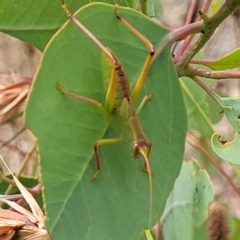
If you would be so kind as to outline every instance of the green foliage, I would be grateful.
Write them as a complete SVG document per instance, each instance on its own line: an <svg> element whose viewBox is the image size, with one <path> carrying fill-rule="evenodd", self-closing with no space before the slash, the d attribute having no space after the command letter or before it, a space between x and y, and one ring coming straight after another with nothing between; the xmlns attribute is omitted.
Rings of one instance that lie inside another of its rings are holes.
<svg viewBox="0 0 240 240"><path fill-rule="evenodd" d="M30 188L34 187L38 183L37 179L30 178L26 177L19 177L19 181L25 186L29 187ZM4 182L1 182L0 187L0 194L4 194L4 193L6 190L8 186L8 184ZM18 188L17 187L13 187L12 191L10 192L13 194L18 193L20 192ZM10 175L6 176L10 179L12 179L12 176Z"/></svg>
<svg viewBox="0 0 240 240"><path fill-rule="evenodd" d="M217 0L213 1L209 10L210 15L214 15L219 9L222 4L222 0Z"/></svg>
<svg viewBox="0 0 240 240"><path fill-rule="evenodd" d="M213 149L218 156L225 160L235 164L240 164L240 158L239 160L240 152L240 147L239 149L240 143L240 112L239 103L240 99L238 98L221 98L222 104L223 102L222 108L226 116L231 124L236 130L237 132L234 140L232 141L228 141L224 139L220 138L222 137L217 134L214 134L211 139L211 141Z"/></svg>
<svg viewBox="0 0 240 240"><path fill-rule="evenodd" d="M240 48L238 48L233 51L222 57L215 60L214 60L203 62L203 66L204 65L212 69L217 70L223 70L237 68L240 66L240 60L239 56L240 52Z"/></svg>
<svg viewBox="0 0 240 240"><path fill-rule="evenodd" d="M36 0L27 2L24 0L2 0L0 7L0 31L6 33L29 43L37 48L42 51L43 51L50 39L66 21L66 16L63 10L62 11L60 0ZM74 12L81 7L89 3L89 0L73 0L67 2L70 9ZM135 2L131 0L123 0L118 2L123 6L133 7ZM112 3L112 0L106 0L107 3Z"/></svg>
<svg viewBox="0 0 240 240"><path fill-rule="evenodd" d="M228 119L229 121L235 129L239 132L240 132L240 99L238 98L221 98L221 100L223 104L222 106L224 113Z"/></svg>
<svg viewBox="0 0 240 240"><path fill-rule="evenodd" d="M194 161L182 163L188 119L188 128L197 130L203 140L212 138L212 146L217 155L232 163L239 164L240 147L239 126L239 98L221 98L210 91L213 80L202 80L204 92L192 79L192 74L178 80L169 47L162 44L172 36L168 31L137 11L127 8L120 8L121 15L153 43L156 50L163 46L163 51L155 57L150 69L143 89L135 105L136 108L146 94L154 94L140 112L139 118L146 137L153 143L149 159L152 171L153 191L149 188L149 176L143 170L144 162L141 156L137 161L132 158L131 134L122 143L100 146L101 170L96 180L91 180L96 168L93 144L99 139L118 137L120 133L110 127L107 121L95 106L79 100L71 98L57 91L55 83L59 83L64 89L96 100L104 105L106 94L101 50L76 25L68 21L59 1L37 0L27 3L23 1L5 0L1 3L0 16L0 30L25 41L43 51L43 57L34 81L27 105L26 116L26 124L37 138L39 151L45 213L47 218L46 227L53 239L97 239L156 239L150 229L160 218L163 238L167 240L207 239L206 226L208 204L214 199L213 191L208 174ZM131 86L135 82L149 53L148 48L116 18L114 6L103 3L88 3L88 1L69 0L68 7L73 12L77 10L76 17L107 47L114 53L121 63ZM226 143L218 134L214 134L212 115L216 115L221 109L237 132L235 140ZM239 67L239 48L218 60L198 62L215 70L222 70ZM162 7L158 0L149 0L147 4L147 16L159 18L162 12ZM139 4L132 0L123 0L118 3L122 6L134 7ZM208 94L216 100L220 106L209 107ZM212 8L211 13L215 14L221 3L216 0L217 6ZM178 75L184 76L184 67ZM1 191L5 190L6 185L2 184ZM200 30L209 24L205 22ZM205 16L206 21L210 20Z"/></svg>
<svg viewBox="0 0 240 240"><path fill-rule="evenodd" d="M231 238L229 239L234 240L238 240L240 236L240 223L239 219L235 218L230 218L230 222L232 230L231 233L232 231Z"/></svg>
<svg viewBox="0 0 240 240"><path fill-rule="evenodd" d="M151 17L152 18L160 19L160 18L162 14L162 10L163 12L161 2L157 0L150 0L148 1L147 2L147 16Z"/></svg>
<svg viewBox="0 0 240 240"><path fill-rule="evenodd" d="M208 175L205 171L200 169L197 163L193 161L187 162L189 163L184 162L179 176L176 181L172 192L167 201L165 209L163 214L161 218L162 229L164 237L168 239L174 240L181 239L189 240L196 239L199 234L203 235L203 233L198 231L207 219L207 209L209 204L214 199L214 194L210 180ZM206 228L205 230L205 237L206 235Z"/></svg>
<svg viewBox="0 0 240 240"><path fill-rule="evenodd" d="M221 140L221 136L220 136L216 133L212 136L211 141L213 149L218 156L225 160L235 164L240 164L239 153L240 155L240 147L239 149L240 143L240 134L238 133L233 141L230 141L226 142L226 140Z"/></svg>

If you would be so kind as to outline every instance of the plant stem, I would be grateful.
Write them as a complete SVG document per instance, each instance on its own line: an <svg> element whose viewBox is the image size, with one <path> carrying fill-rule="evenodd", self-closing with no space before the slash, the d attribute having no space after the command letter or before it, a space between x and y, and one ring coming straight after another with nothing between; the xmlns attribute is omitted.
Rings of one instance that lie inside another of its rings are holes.
<svg viewBox="0 0 240 240"><path fill-rule="evenodd" d="M218 79L224 79L235 78L239 79L240 77L240 71L218 71L202 69L195 68L193 67L189 67L187 71L191 73L191 75L203 77L207 78Z"/></svg>
<svg viewBox="0 0 240 240"><path fill-rule="evenodd" d="M203 21L200 21L193 23L179 28L174 30L171 32L170 32L168 36L163 42L156 50L156 52L153 59L155 60L163 50L166 46L170 46L176 41L180 39L182 39L188 36L188 35L201 32L204 26L204 25Z"/></svg>
<svg viewBox="0 0 240 240"><path fill-rule="evenodd" d="M181 58L183 54L188 47L194 36L195 35L190 35L192 36L187 36L187 37L183 42L180 48L176 54L175 53L174 61L175 63L179 61ZM201 12L205 13L208 9L212 1L213 0L206 0L203 4L201 11ZM197 19L198 22L200 19L200 14ZM191 2L191 3L190 10L192 5L193 7L193 2ZM187 20L188 22L188 18L187 16L186 24L188 23Z"/></svg>
<svg viewBox="0 0 240 240"><path fill-rule="evenodd" d="M36 141L34 145L28 154L23 161L17 174L16 175L17 179L20 176L25 167L27 163L30 159L31 157L34 153L36 149ZM13 186L14 185L9 185L4 194L6 195L9 194Z"/></svg>
<svg viewBox="0 0 240 240"><path fill-rule="evenodd" d="M224 105L220 97L208 86L202 81L201 80L199 77L195 76L191 76L190 78L196 82L206 93L222 107Z"/></svg>
<svg viewBox="0 0 240 240"><path fill-rule="evenodd" d="M216 14L210 17L205 16L207 15L202 14L202 18L204 18L205 19L203 28L201 32L203 32L201 34L197 34L189 45L185 52L183 54L182 58L176 63L176 67L178 72L182 74L183 70L189 62L199 51L206 43L211 37L221 22L223 22L229 15L240 7L240 1L238 0L227 0L223 5Z"/></svg>

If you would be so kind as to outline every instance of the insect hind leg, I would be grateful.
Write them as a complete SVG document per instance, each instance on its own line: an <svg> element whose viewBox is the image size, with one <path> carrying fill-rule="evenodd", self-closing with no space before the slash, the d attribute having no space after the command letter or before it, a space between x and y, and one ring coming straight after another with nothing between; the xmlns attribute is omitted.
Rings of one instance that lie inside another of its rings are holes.
<svg viewBox="0 0 240 240"><path fill-rule="evenodd" d="M141 72L135 84L131 93L131 97L133 102L135 102L141 91L144 85L146 77L152 61L155 51L154 47L150 41L148 39L126 20L120 15L119 6L118 4L115 4L115 10L118 21L119 20L134 34L148 47L149 51L149 53L146 59Z"/></svg>
<svg viewBox="0 0 240 240"><path fill-rule="evenodd" d="M103 139L96 141L94 145L94 150L97 167L97 170L95 174L94 174L92 178L93 180L96 179L99 173L101 168L100 157L99 151L99 147L103 145L115 144L120 142L122 141L122 137L118 137L120 138L115 138Z"/></svg>

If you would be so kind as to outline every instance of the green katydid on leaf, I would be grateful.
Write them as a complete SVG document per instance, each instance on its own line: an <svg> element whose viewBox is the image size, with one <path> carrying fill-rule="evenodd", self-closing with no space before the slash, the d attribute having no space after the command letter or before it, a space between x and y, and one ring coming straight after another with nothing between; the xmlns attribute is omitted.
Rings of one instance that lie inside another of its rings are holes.
<svg viewBox="0 0 240 240"><path fill-rule="evenodd" d="M140 156L144 157L144 170L149 173L150 202L150 206L152 205L152 191L153 187L152 185L151 168L149 162L149 156L152 144L144 135L140 122L137 115L145 104L151 98L151 94L144 97L137 110L134 109L134 103L141 92L155 51L153 46L150 41L139 32L127 21L120 15L119 7L116 3L115 10L117 19L121 22L149 48L149 52L147 56L142 69L131 91L130 92L130 87L125 74L119 61L113 53L107 48L68 10L66 3L62 0L62 6L70 20L94 42L103 52L103 59L106 65L110 66L109 76L104 76L108 81L106 94L105 107L99 102L93 99L66 91L57 82L57 89L63 94L96 106L106 119L109 124L116 127L119 123L118 129L120 130L120 136L113 138L109 138L97 140L94 144L94 153L96 158L97 170L92 179L96 179L100 171L101 166L100 161L99 147L106 145L115 144L120 142L127 138L127 134L131 133L133 142L132 146L134 159ZM150 208L150 219L151 217L151 206ZM103 72L105 72L106 68L103 68Z"/></svg>
<svg viewBox="0 0 240 240"><path fill-rule="evenodd" d="M97 108L91 104L67 97L55 89L56 81L67 90L95 100L103 104L106 96L104 85L102 63L102 50L72 22L68 22L57 32L47 46L29 98L26 115L27 124L37 137L39 146L41 173L47 218L47 228L54 239L67 239L71 232L71 239L140 239L145 229L155 224L163 211L166 200L180 171L186 132L186 114L180 86L171 58L168 47L163 51L151 65L142 90L134 105L136 109L145 95L152 94L152 98L144 105L138 116L147 139L153 143L149 158L150 165L152 170L153 195L152 213L149 226L149 215L150 193L148 175L143 172L144 159L133 160L131 153L131 142L127 139L118 144L102 146L99 150L101 161L101 171L96 180L92 181L91 177L96 172L96 166L93 145L99 139L113 138L119 136L118 130L112 129ZM97 3L83 6L76 14L76 18L82 22L102 44L112 51L121 64L131 86L139 76L149 51L145 44L123 24L116 17L114 6ZM137 11L121 7L120 13L130 24L140 32L156 47L160 46L168 34L167 31Z"/></svg>

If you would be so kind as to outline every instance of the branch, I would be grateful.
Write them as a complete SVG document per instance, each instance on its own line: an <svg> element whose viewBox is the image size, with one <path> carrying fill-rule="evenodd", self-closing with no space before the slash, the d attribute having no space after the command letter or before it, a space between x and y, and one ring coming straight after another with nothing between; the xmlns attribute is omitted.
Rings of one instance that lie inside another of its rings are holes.
<svg viewBox="0 0 240 240"><path fill-rule="evenodd" d="M188 35L197 33L201 32L204 26L204 22L203 21L199 21L194 23L181 27L170 32L168 36L156 51L155 56L154 54L154 59L153 61L157 58L166 47L167 46L171 45L178 40L182 39L188 36Z"/></svg>
<svg viewBox="0 0 240 240"><path fill-rule="evenodd" d="M189 45L185 52L184 52L182 57L176 64L176 68L178 72L181 76L182 71L194 56L206 43L211 37L217 28L229 15L240 7L240 1L238 0L229 0L224 3L224 4L214 16L208 17L205 14L201 13L202 14L202 18L204 22L204 25L202 30L201 33L196 35L193 40Z"/></svg>
<svg viewBox="0 0 240 240"><path fill-rule="evenodd" d="M199 77L195 76L188 76L197 83L210 97L214 100L222 107L224 105L220 97L209 87L202 81L201 80Z"/></svg>
<svg viewBox="0 0 240 240"><path fill-rule="evenodd" d="M180 48L177 52L174 57L174 62L178 62L181 58L183 54L188 47L194 36L195 35L193 35L186 37L182 44ZM201 12L206 13L212 1L210 0L206 0L203 4L202 9L201 7ZM197 21L201 20L200 19L200 16L198 16Z"/></svg>
<svg viewBox="0 0 240 240"><path fill-rule="evenodd" d="M240 77L240 71L216 71L212 70L200 69L192 67L189 67L188 69L188 73L191 75L203 77L207 78L218 79L227 79L232 78L239 79Z"/></svg>

